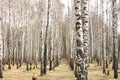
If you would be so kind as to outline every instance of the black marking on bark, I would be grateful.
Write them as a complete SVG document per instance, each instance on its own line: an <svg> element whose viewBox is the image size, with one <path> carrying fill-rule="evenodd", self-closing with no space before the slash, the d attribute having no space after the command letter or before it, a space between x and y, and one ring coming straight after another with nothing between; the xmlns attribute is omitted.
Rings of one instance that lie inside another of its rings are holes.
<svg viewBox="0 0 120 80"><path fill-rule="evenodd" d="M77 46L80 47L82 45L81 41L77 39L76 42L77 42Z"/></svg>

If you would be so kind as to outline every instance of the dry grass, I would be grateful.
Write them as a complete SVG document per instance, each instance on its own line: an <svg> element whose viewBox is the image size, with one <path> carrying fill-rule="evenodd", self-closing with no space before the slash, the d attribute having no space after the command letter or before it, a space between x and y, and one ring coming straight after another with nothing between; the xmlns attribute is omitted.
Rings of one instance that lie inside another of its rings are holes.
<svg viewBox="0 0 120 80"><path fill-rule="evenodd" d="M109 70L110 71L110 75L104 74L102 72L102 66L99 66L95 64L89 64L89 71L88 76L89 80L120 80L120 73L118 73L118 75L119 79L114 79L113 76L114 78L114 73L112 69L112 64L110 64L108 70L107 68L107 72ZM117 71L120 72L120 70ZM120 66L120 65L119 64L119 66Z"/></svg>
<svg viewBox="0 0 120 80"><path fill-rule="evenodd" d="M64 58L61 62L61 64L53 70L52 71L48 71L47 75L40 77L38 77L38 80L76 80L74 74L74 72L72 71L67 63L67 62Z"/></svg>
<svg viewBox="0 0 120 80"><path fill-rule="evenodd" d="M38 79L36 80L76 80L74 76L74 72L72 71L67 63L68 62L64 59L61 61L61 63L58 68L57 66L54 70L50 71L47 71L47 75L43 76L39 76L40 72L40 69L30 70L32 71L26 71L26 68L24 64L21 68L17 69L16 70L16 66L12 67L12 69L10 70L7 69L7 66L5 66L5 70L3 74L4 74L4 78L2 79L0 79L1 80L32 80L32 76L35 76L33 75L37 76Z"/></svg>
<svg viewBox="0 0 120 80"><path fill-rule="evenodd" d="M47 71L47 75L43 76L39 76L40 72L40 69L30 70L32 71L26 71L26 68L24 64L21 68L17 69L15 68L17 67L12 67L12 70L8 70L7 67L8 66L5 66L4 77L5 78L1 79L0 80L32 80L32 76L34 75L37 76L37 80L76 80L75 75L74 77L74 72L72 71L67 63L68 62L64 59L62 59L61 64L53 70L51 71ZM95 65L97 64L90 64L89 67L89 71L88 76L89 80L115 80L113 77L113 70L111 69L111 65L109 66L110 74L111 75L106 75L102 73L102 67L100 66ZM119 79L117 80L120 80L120 73L119 74ZM120 70L118 71L120 72Z"/></svg>
<svg viewBox="0 0 120 80"><path fill-rule="evenodd" d="M12 67L12 69L10 70L7 69L7 66L5 66L5 71L3 72L4 76L4 77L5 78L1 79L0 80L31 80L33 75L35 74L39 74L39 69L28 71L26 71L26 68L24 64L21 68L17 69L16 70L16 66Z"/></svg>

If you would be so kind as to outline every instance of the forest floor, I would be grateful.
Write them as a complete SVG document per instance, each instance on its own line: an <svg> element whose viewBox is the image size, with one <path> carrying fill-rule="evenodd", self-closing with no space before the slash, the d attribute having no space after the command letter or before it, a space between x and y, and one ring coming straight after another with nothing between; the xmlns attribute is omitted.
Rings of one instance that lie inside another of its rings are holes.
<svg viewBox="0 0 120 80"><path fill-rule="evenodd" d="M37 80L76 80L75 76L74 75L74 71L71 70L66 60L64 59L62 59L60 65L53 70L51 71L47 71L47 74L43 76L39 76L40 72L40 69L30 70L32 71L26 71L26 68L24 64L21 68L17 69L16 70L16 66L12 67L12 69L10 70L7 69L7 66L5 66L5 71L3 72L4 76L4 77L5 78L1 79L0 80L32 80L32 76L35 75L37 78ZM88 80L116 80L113 78L113 71L111 67L111 65L109 65L109 69L106 69L110 71L110 75L106 75L102 73L102 66L98 66L95 62L94 64L89 64ZM115 79L117 80L120 80L120 69L119 69L118 73L119 75L119 79ZM118 66L120 67L120 65Z"/></svg>
<svg viewBox="0 0 120 80"><path fill-rule="evenodd" d="M112 69L112 64L109 64L109 66L106 70L106 74L108 71L109 70L110 75L104 74L103 75L103 71L102 73L103 69L102 66L98 66L97 63L93 63L95 64L89 64L88 78L90 80L120 80L120 62L119 64L118 77L118 79L114 79L114 71Z"/></svg>

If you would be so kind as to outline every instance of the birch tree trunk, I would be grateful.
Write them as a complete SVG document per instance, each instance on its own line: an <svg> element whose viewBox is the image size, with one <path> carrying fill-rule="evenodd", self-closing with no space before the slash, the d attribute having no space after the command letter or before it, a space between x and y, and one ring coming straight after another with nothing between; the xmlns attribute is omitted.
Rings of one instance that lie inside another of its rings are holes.
<svg viewBox="0 0 120 80"><path fill-rule="evenodd" d="M114 78L118 78L118 43L117 30L117 17L116 4L116 0L112 1L112 9L113 7L112 12L112 18L113 32L113 62L114 74Z"/></svg>
<svg viewBox="0 0 120 80"><path fill-rule="evenodd" d="M76 51L77 49L76 53L77 51L76 56L76 64L75 71L75 75L77 78L77 80L87 80L87 76L86 71L87 67L84 65L86 65L85 61L87 61L83 59L86 57L87 57L84 53L85 50L83 48L83 31L82 24L83 26L82 21L82 13L81 15L82 12L81 3L83 7L83 4L85 7L84 2L82 4L81 0L75 0L75 9L76 23L75 28L76 26L76 44L77 48ZM84 26L84 30L85 28L86 22L86 18L84 15L83 19L84 17L84 22L83 20ZM84 12L85 12L86 8L85 8Z"/></svg>
<svg viewBox="0 0 120 80"><path fill-rule="evenodd" d="M2 21L0 16L0 78L3 78L2 65L3 52L3 48L2 37Z"/></svg>
<svg viewBox="0 0 120 80"><path fill-rule="evenodd" d="M7 43L8 47L7 45L8 51L8 69L11 69L11 51L9 50L11 50L10 46L12 45L10 43L11 39L10 41L11 35L11 4L10 0L9 1L9 26L7 34L8 39L6 40L8 40Z"/></svg>
<svg viewBox="0 0 120 80"><path fill-rule="evenodd" d="M2 22L3 23L2 17L3 19L2 10L2 6L0 6L1 7L0 10L0 78L4 78L3 77L2 64L3 54L4 48L3 50L4 45L3 47L4 43L3 45L3 38L2 40L3 37L2 32L3 26ZM2 1L0 1L0 3L2 3ZM1 5L2 5L3 4L1 4Z"/></svg>
<svg viewBox="0 0 120 80"><path fill-rule="evenodd" d="M43 44L42 49L43 50L42 53L41 66L41 75L42 75L46 74L46 70L47 62L47 33L49 25L49 12L50 4L50 0L47 0L47 12L46 17L47 15L47 21L46 25L45 30L42 31L45 31L41 33L43 33L43 37L42 35L43 39L42 46Z"/></svg>
<svg viewBox="0 0 120 80"><path fill-rule="evenodd" d="M89 19L88 15L89 17L88 12L88 4L89 0L83 0L82 4L82 8L83 12L82 11L82 16L83 22L82 20L83 24L83 44L84 52L83 57L84 65L83 72L84 70L83 74L84 74L83 80L87 80L88 79L87 74L88 76L88 60L89 46L89 26L88 21L89 23Z"/></svg>
<svg viewBox="0 0 120 80"><path fill-rule="evenodd" d="M103 25L103 73L106 73L106 27L103 23L104 27Z"/></svg>
<svg viewBox="0 0 120 80"><path fill-rule="evenodd" d="M0 78L3 78L3 72L2 72L2 47L3 45L2 45L2 36L0 35ZM1 32L1 31L0 31ZM1 33L0 33L1 34Z"/></svg>

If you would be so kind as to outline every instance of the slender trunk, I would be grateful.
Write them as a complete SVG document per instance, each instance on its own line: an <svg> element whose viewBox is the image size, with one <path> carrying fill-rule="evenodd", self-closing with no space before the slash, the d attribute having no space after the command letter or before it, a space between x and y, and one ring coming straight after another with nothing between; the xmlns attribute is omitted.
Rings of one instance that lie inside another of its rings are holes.
<svg viewBox="0 0 120 80"><path fill-rule="evenodd" d="M4 78L3 77L2 64L3 52L3 48L2 35L2 21L0 16L0 78Z"/></svg>
<svg viewBox="0 0 120 80"><path fill-rule="evenodd" d="M113 6L112 13L112 18L113 32L113 59L114 73L114 78L118 78L118 44L117 31L117 18L116 5L116 0L112 1L112 8Z"/></svg>
<svg viewBox="0 0 120 80"><path fill-rule="evenodd" d="M84 76L83 79L86 80L88 80L88 61L89 47L89 23L88 25L89 21L89 19L88 10L89 12L88 7L88 0L83 0L82 5L82 10L83 10L82 14L83 18L82 16L83 22L82 20L83 24L83 44L84 52L83 56L84 54L83 59L84 63L84 67L83 71L85 72L83 72Z"/></svg>

